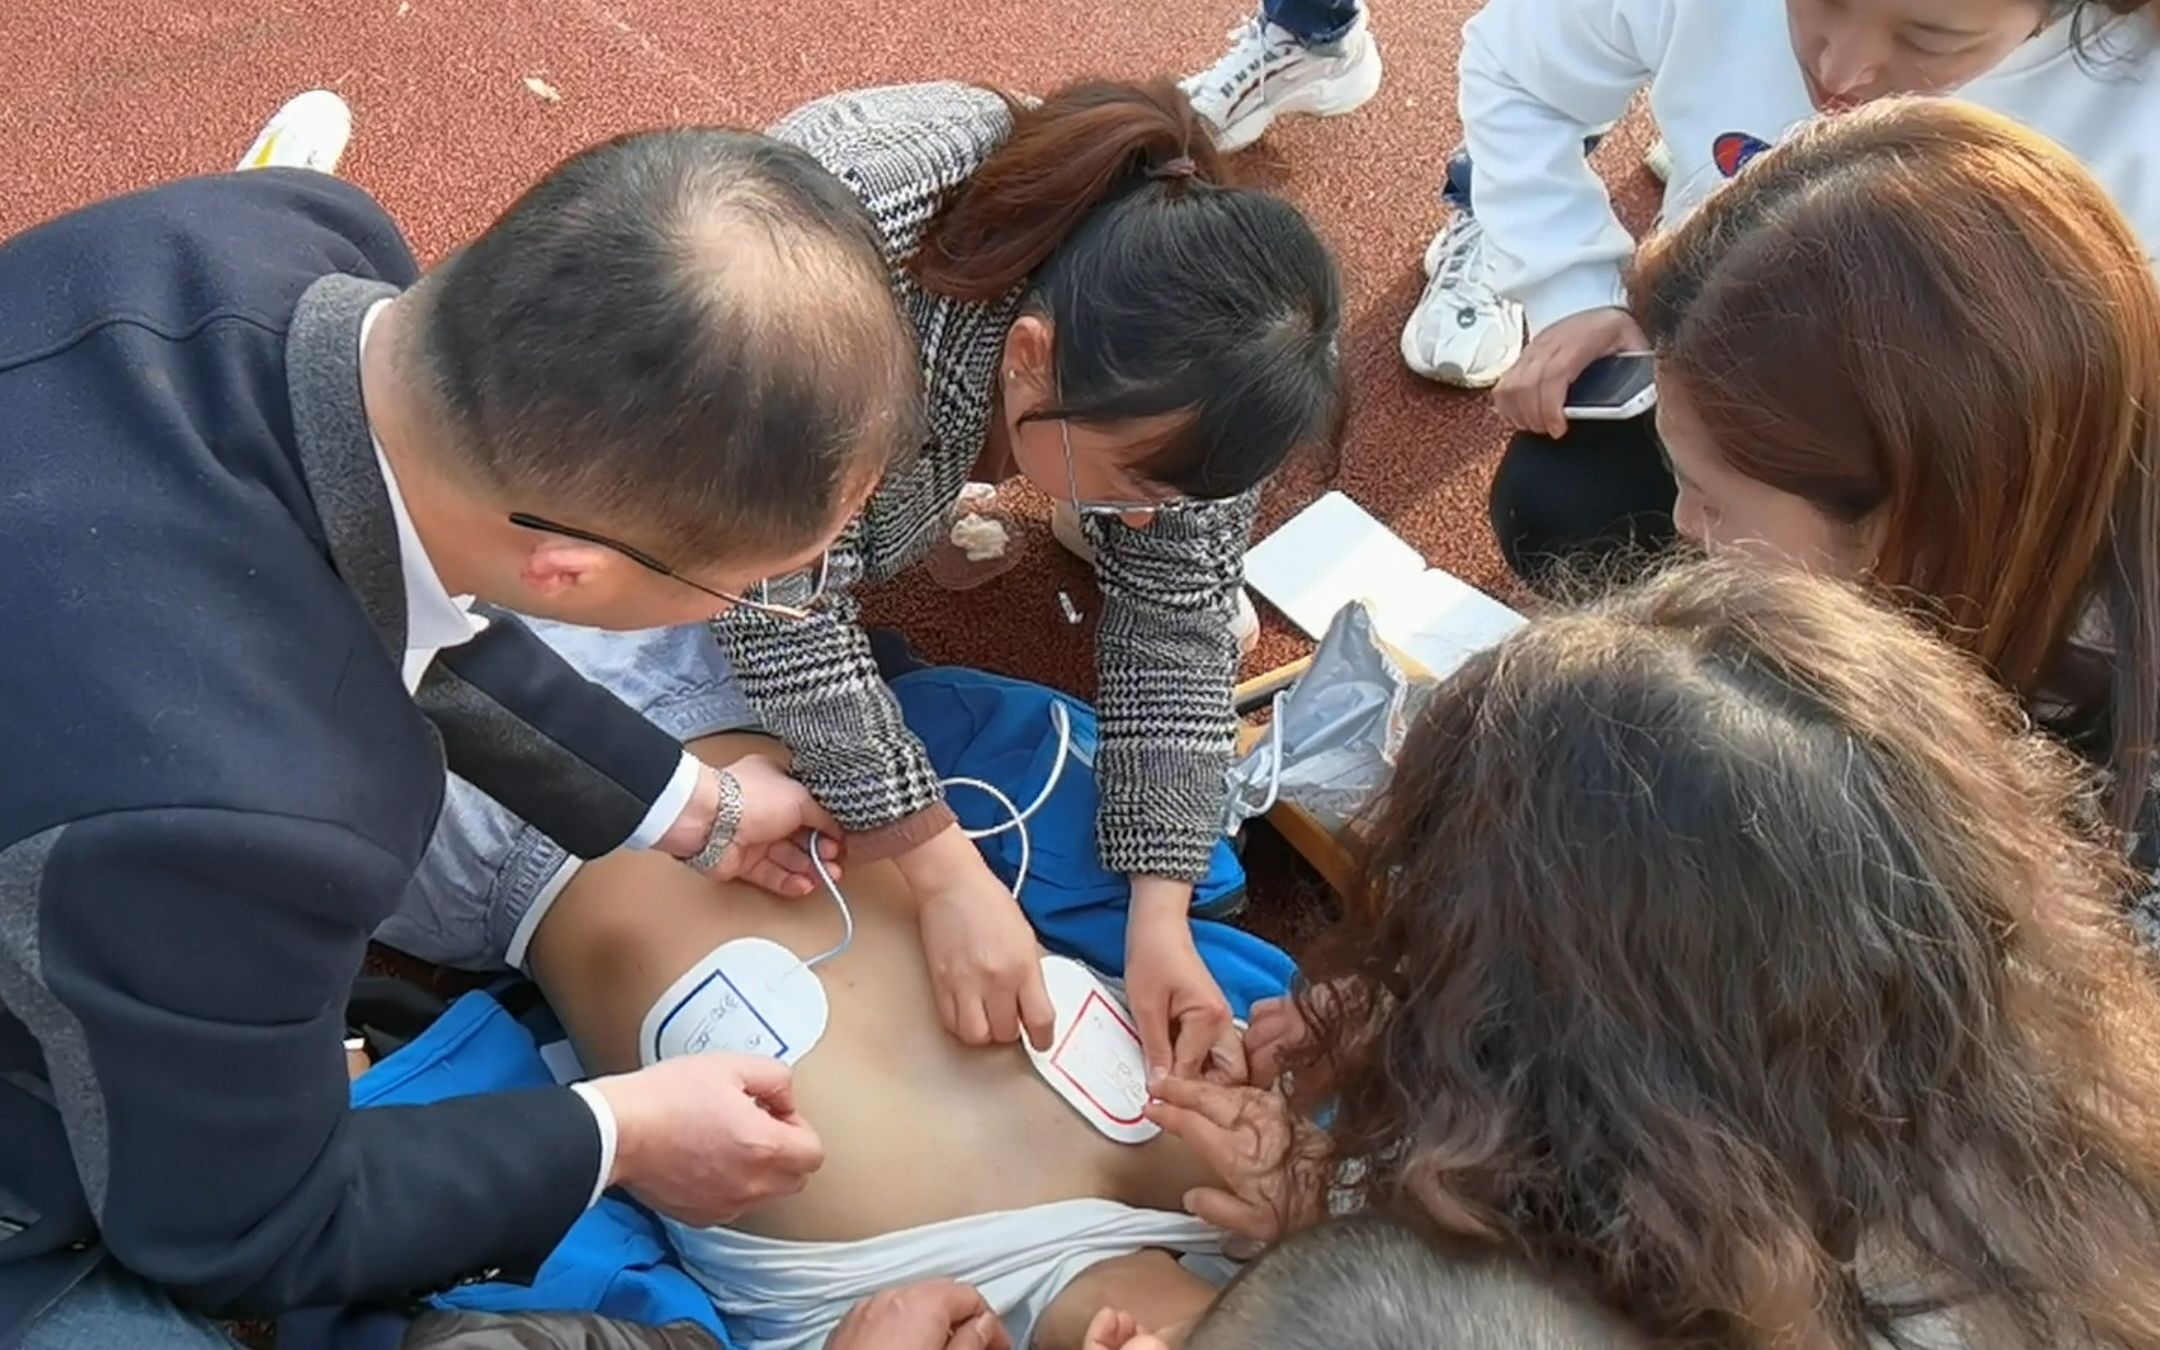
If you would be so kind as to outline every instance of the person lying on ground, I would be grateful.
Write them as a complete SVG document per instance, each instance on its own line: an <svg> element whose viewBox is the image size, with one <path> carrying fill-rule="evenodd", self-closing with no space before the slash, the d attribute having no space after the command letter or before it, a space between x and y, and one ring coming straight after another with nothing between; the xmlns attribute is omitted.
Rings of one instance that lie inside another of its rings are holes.
<svg viewBox="0 0 2160 1350"><path fill-rule="evenodd" d="M1432 1350L1631 1350L1642 1343L1611 1315L1534 1277L1516 1263L1496 1258L1461 1259L1448 1254L1431 1236L1401 1217L1362 1213L1309 1229L1272 1248L1246 1267L1188 1324L1151 1331L1122 1309L1105 1308L1091 1320L1082 1350ZM404 1350L716 1350L718 1343L706 1330L685 1322L659 1328L580 1314L435 1312L422 1317L404 1339ZM980 1293L953 1280L930 1280L881 1292L858 1303L841 1321L823 1350L1013 1350L1013 1342Z"/></svg>
<svg viewBox="0 0 2160 1350"><path fill-rule="evenodd" d="M1411 1205L1455 1240L1520 1254L1542 1273L1589 1290L1663 1344L1766 1350L1773 1346L2160 1347L2160 986L2113 899L2125 869L2083 772L1966 657L1841 584L1728 559L1684 566L1581 612L1544 618L1469 663L1436 694L1413 730L1371 829L1370 900L1307 964L1330 992L1298 1003L1310 1039L1273 1027L1267 1056L1336 1106L1323 1138L1258 1090L1200 1089L1156 1112L1204 1111L1246 1152L1238 1181L1194 1207L1262 1238L1338 1203Z"/></svg>
<svg viewBox="0 0 2160 1350"><path fill-rule="evenodd" d="M633 1155L617 1156L632 1194L663 1215L686 1269L707 1288L745 1350L802 1350L823 1344L856 1302L885 1290L940 1277L978 1288L1018 1345L1077 1350L1096 1311L1114 1303L1154 1327L1186 1321L1211 1298L1217 1282L1180 1265L1179 1255L1221 1257L1223 1233L1183 1213L1183 1197L1215 1176L1191 1149L1170 1135L1135 1144L1113 1142L1061 1098L1018 1045L968 1046L943 1030L917 925L916 900L894 864L851 862L841 884L853 919L853 940L808 975L829 1006L823 1031L793 1064L792 1083L768 1082L764 1106L784 1134L814 1126L825 1162L798 1193L734 1213L699 1207L694 1194L639 1187ZM667 1043L668 1027L728 1016L712 995L731 979L782 1035L797 1022L727 954L745 938L774 944L806 962L842 944L845 925L839 908L816 897L785 900L746 884L725 884L627 852L582 865L528 921L526 961L603 1096ZM692 751L716 766L778 748L763 738L733 734L695 740ZM722 1056L744 1066L779 1062ZM634 1126L634 1102L617 1113Z"/></svg>

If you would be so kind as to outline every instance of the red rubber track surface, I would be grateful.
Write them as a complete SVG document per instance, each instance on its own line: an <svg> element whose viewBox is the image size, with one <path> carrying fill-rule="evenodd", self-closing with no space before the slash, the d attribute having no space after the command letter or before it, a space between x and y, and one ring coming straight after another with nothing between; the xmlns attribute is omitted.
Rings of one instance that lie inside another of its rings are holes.
<svg viewBox="0 0 2160 1350"><path fill-rule="evenodd" d="M0 46L11 66L0 115L0 236L104 195L177 176L229 168L271 110L295 91L324 85L353 106L354 139L340 171L379 196L427 259L478 229L553 161L593 140L640 127L690 120L760 126L799 101L838 88L943 77L1035 91L1076 75L1181 72L1210 63L1242 10L1239 0L1107 5L1068 0L780 0L750 7L699 0L134 0L20 0L0 6ZM1446 568L1511 596L1486 523L1484 493L1503 438L1482 397L1429 386L1401 368L1396 337L1423 284L1418 259L1443 214L1435 190L1459 131L1452 76L1472 0L1372 0L1387 73L1380 96L1349 118L1284 123L1243 160L1248 177L1299 202L1338 251L1348 286L1344 356L1355 394L1348 441L1338 458L1295 467L1272 490L1261 527L1268 529L1330 486L1343 489ZM1095 592L1087 571L1050 541L1040 500L1013 571L965 596L942 592L919 575L872 598L871 621L899 625L931 659L979 665L1089 693ZM1279 850L1262 846L1252 859L1260 927L1279 934L1303 926L1313 889ZM1599 158L1638 223L1654 191L1636 166L1643 144L1639 123L1601 149ZM1307 644L1263 605L1264 636L1249 673L1295 658ZM1063 588L1087 617L1068 626L1055 600Z"/></svg>

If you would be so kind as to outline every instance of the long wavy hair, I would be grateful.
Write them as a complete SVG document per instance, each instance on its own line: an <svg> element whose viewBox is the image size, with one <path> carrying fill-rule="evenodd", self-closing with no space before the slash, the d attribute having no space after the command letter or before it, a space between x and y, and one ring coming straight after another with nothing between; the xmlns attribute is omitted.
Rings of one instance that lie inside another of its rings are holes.
<svg viewBox="0 0 2160 1350"><path fill-rule="evenodd" d="M2160 995L2114 904L2123 868L2082 766L2042 735L1972 660L1836 583L1715 561L1684 565L1580 612L1541 620L1468 665L1438 692L1405 744L1397 777L1370 821L1369 906L1307 963L1314 986L1345 977L1373 998L1304 999L1339 1098L1331 1131L1336 1173L1368 1205L1412 1210L1455 1241L1509 1252L1595 1295L1666 1345L1716 1347L1927 1345L1944 1317L1968 1346L2160 1347Z"/></svg>
<svg viewBox="0 0 2160 1350"><path fill-rule="evenodd" d="M1632 308L1656 348L1660 381L1681 389L1726 461L1737 473L1808 501L1829 520L1878 533L1869 584L1928 619L2112 774L2110 813L2119 829L2135 828L2151 787L2160 740L2160 295L2144 245L2096 178L2057 143L1996 113L1945 99L1890 99L1806 126L1641 250L1630 283Z"/></svg>

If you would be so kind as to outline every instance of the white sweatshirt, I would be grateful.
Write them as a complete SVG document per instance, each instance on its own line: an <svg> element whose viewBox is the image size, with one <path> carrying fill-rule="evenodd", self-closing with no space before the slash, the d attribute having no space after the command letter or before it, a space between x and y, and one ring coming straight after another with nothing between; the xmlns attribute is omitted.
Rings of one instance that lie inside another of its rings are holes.
<svg viewBox="0 0 2160 1350"><path fill-rule="evenodd" d="M1623 303L1622 272L1635 243L1616 217L1603 182L1583 161L1585 135L1620 118L1635 93L1647 84L1652 114L1675 159L1665 198L1665 219L1676 220L1725 181L1747 158L1814 114L1791 43L1783 0L1492 0L1464 29L1459 103L1474 164L1472 195L1500 291L1524 304L1531 332L1578 312ZM2160 256L2160 25L2149 12L2117 18L2099 6L2081 6L2088 56L2073 51L2071 18L2053 23L1954 95L2019 120L2076 153L2109 190L2153 255Z"/></svg>

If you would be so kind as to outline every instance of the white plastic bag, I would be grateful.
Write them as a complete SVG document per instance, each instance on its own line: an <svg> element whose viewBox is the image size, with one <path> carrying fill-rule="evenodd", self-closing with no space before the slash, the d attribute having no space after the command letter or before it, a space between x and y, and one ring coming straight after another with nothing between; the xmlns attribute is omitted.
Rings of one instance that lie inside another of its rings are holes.
<svg viewBox="0 0 2160 1350"><path fill-rule="evenodd" d="M1299 806L1332 833L1353 820L1389 780L1408 729L1433 687L1431 680L1411 677L1378 640L1372 617L1363 603L1351 602L1338 612L1319 644L1311 664L1288 691L1277 698L1270 730L1231 770L1226 833L1273 808L1278 800Z"/></svg>

